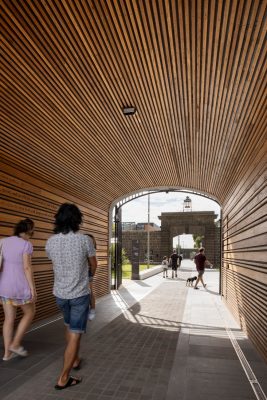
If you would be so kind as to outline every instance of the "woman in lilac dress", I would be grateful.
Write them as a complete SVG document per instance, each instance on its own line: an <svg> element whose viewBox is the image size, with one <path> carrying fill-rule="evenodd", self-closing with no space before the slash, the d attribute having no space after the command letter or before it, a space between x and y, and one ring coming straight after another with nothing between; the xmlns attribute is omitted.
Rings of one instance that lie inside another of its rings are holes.
<svg viewBox="0 0 267 400"><path fill-rule="evenodd" d="M3 256L3 261L0 276L0 301L3 306L5 317L3 328L3 334L5 350L3 360L7 361L17 355L24 357L28 355L27 351L21 346L22 339L25 333L32 321L34 316L35 310L36 293L31 263L31 256L33 251L33 247L29 240L32 237L34 225L33 221L28 218L19 222L15 227L14 232L14 236L9 237L1 240ZM17 307L21 308L23 312L23 316L14 335L14 325Z"/></svg>

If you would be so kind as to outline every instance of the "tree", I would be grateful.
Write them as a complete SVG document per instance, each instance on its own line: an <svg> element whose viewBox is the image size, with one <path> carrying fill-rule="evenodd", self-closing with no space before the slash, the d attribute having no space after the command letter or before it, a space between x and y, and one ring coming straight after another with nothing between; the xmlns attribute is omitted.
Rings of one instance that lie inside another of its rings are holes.
<svg viewBox="0 0 267 400"><path fill-rule="evenodd" d="M114 266L115 258L115 243L112 243L110 247L111 261L112 268ZM130 262L127 255L126 251L123 247L122 250L122 265L129 264Z"/></svg>
<svg viewBox="0 0 267 400"><path fill-rule="evenodd" d="M200 248L203 240L204 238L205 237L197 234L193 234L194 246L196 248Z"/></svg>
<svg viewBox="0 0 267 400"><path fill-rule="evenodd" d="M122 249L122 265L129 264L130 264L130 262L127 255L126 251L123 247Z"/></svg>

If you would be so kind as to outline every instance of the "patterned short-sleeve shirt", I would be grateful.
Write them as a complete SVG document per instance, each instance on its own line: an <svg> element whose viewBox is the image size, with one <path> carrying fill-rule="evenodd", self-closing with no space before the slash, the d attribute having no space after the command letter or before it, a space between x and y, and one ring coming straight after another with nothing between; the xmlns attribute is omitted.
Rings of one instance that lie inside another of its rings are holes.
<svg viewBox="0 0 267 400"><path fill-rule="evenodd" d="M49 238L46 244L46 250L48 257L52 260L54 273L54 287L53 292L55 296L64 299L71 299L83 296L89 293L88 282L88 258L96 255L92 240L89 236L78 233L70 232L67 234L56 234Z"/></svg>

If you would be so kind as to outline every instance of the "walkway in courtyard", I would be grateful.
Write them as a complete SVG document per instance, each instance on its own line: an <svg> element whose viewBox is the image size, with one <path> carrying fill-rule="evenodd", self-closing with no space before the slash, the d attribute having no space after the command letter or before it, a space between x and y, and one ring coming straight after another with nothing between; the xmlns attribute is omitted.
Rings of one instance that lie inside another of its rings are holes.
<svg viewBox="0 0 267 400"><path fill-rule="evenodd" d="M0 362L0 399L9 400L57 400L61 399L92 400L241 400L266 399L267 387L267 365L234 321L224 306L218 294L218 272L209 269L205 274L207 289L195 290L185 285L187 277L195 275L192 261L184 260L177 279L163 279L160 274L143 281L125 281L122 289L104 297L97 303L97 318L88 324L88 332L83 338L81 350L83 361L79 374L84 380L78 386L58 392L53 388L62 363L63 347L63 323L59 316L38 324L25 336L25 347L30 351L30 357L23 359L14 359L8 362Z"/></svg>

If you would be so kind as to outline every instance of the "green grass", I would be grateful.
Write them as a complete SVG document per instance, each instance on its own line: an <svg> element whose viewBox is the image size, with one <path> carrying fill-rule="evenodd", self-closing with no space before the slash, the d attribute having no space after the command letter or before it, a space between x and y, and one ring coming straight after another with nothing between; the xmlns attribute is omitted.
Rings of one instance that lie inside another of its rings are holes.
<svg viewBox="0 0 267 400"><path fill-rule="evenodd" d="M131 279L132 269L132 265L130 264L126 264L122 266L122 278L125 279ZM147 265L146 263L144 264L140 264L139 266L139 270L142 271L147 269ZM112 275L114 278L114 271L112 271Z"/></svg>

